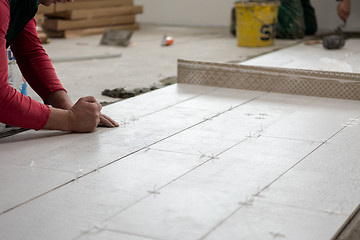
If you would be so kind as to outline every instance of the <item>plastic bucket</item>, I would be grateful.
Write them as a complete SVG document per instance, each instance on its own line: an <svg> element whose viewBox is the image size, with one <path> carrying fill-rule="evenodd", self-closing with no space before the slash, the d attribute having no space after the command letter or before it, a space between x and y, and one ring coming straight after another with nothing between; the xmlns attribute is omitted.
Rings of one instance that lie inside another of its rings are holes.
<svg viewBox="0 0 360 240"><path fill-rule="evenodd" d="M237 27L236 27L238 46L251 47L258 47L271 46L274 44L274 40L276 33L276 27L278 12L278 10L280 3L279 1L250 1L246 2L242 1L235 2L236 8L236 21Z"/></svg>

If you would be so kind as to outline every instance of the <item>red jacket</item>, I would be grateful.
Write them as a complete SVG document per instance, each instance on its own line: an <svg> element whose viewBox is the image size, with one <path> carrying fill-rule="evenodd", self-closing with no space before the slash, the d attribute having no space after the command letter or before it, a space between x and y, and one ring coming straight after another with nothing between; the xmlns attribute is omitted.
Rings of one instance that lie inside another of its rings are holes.
<svg viewBox="0 0 360 240"><path fill-rule="evenodd" d="M5 37L10 21L10 8L8 0L0 0L0 122L13 126L21 127L29 129L39 129L43 128L49 118L50 110L48 106L38 102L28 97L23 95L11 87L8 83L8 68ZM24 77L29 84L39 95L45 103L51 93L60 90L65 90L56 75L55 71L49 58L42 46L36 30L36 23L33 18L26 26L22 32L17 36L10 46L18 65Z"/></svg>

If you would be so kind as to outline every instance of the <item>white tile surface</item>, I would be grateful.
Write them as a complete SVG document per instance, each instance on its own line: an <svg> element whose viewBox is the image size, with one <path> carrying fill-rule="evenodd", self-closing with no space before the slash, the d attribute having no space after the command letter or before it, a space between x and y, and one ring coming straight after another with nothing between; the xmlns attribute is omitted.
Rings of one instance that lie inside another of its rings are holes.
<svg viewBox="0 0 360 240"><path fill-rule="evenodd" d="M72 175L69 173L48 170L36 168L36 163L32 162L27 166L1 166L0 171L0 214L16 206L32 199L40 195L45 194L55 188L67 182L71 179ZM51 179L51 182L46 180Z"/></svg>
<svg viewBox="0 0 360 240"><path fill-rule="evenodd" d="M244 240L248 239L261 240L285 239L298 240L328 240L336 233L337 229L330 226L339 226L347 219L344 216L334 215L298 208L294 208L282 205L277 205L266 203L259 201L254 201L251 205L245 206L237 212L227 221L212 232L204 239L208 240L223 239L238 239Z"/></svg>
<svg viewBox="0 0 360 240"><path fill-rule="evenodd" d="M53 131L29 131L0 141L0 182L8 184L1 185L0 206L4 210L23 204L0 215L0 232L4 239L93 239L97 236L112 239L198 239L204 237L211 239L227 239L230 235L240 239L262 236L269 239L280 236L286 239L298 239L303 231L305 239L329 239L360 201L358 194L360 178L357 159L360 154L358 146L359 127L356 117L360 116L359 102L311 97L184 85L176 85L105 107L104 111L120 121L121 125L118 129L100 129L90 134L72 134Z"/></svg>
<svg viewBox="0 0 360 240"><path fill-rule="evenodd" d="M360 149L358 146L358 139L360 132L360 127L357 125L352 125L337 134L321 147L304 159L301 163L286 174L264 192L264 201L304 208L336 214L350 215L353 210L360 204L360 179L359 175L360 167L359 161ZM354 123L358 123L357 119Z"/></svg>
<svg viewBox="0 0 360 240"><path fill-rule="evenodd" d="M159 152L151 149L139 152L100 170L77 180L55 191L53 191L40 198L34 200L5 214L0 215L0 231L6 239L19 239L25 236L30 236L34 239L71 239L80 235L98 225L110 217L132 205L146 197L156 197L156 193L152 195L151 191L162 191L158 189L170 183L175 179L190 171L201 163L197 157L193 156L175 153Z"/></svg>
<svg viewBox="0 0 360 240"><path fill-rule="evenodd" d="M161 194L146 199L130 208L104 223L110 229L118 231L127 231L161 239L177 239L180 235L182 239L201 239L208 231L230 215L240 206L239 202L250 201L260 191L299 161L317 146L308 142L266 138L262 137L246 141L220 155L176 181L161 189Z"/></svg>
<svg viewBox="0 0 360 240"><path fill-rule="evenodd" d="M294 46L283 49L239 63L246 65L265 66L274 67L291 68L315 70L360 73L360 64L358 60L360 56L360 39L347 39L345 45L342 49L330 50L325 49L321 44L311 45L305 45L301 43Z"/></svg>
<svg viewBox="0 0 360 240"><path fill-rule="evenodd" d="M299 139L311 141L324 141L343 128L352 118L357 118L360 114L360 108L359 101L323 98L319 98L318 100L287 117L265 130L263 134L266 136L273 136L287 138Z"/></svg>
<svg viewBox="0 0 360 240"><path fill-rule="evenodd" d="M294 112L299 111L317 98L291 95L285 94L275 94L269 93L252 100L243 105L234 106L218 116L208 119L203 123L196 126L189 131L182 132L168 139L164 142L160 142L153 146L154 148L194 154L199 155L215 155L241 141L247 138L260 136L269 127L281 120L289 116ZM242 91L238 90L240 96ZM208 95L203 96L208 98Z"/></svg>

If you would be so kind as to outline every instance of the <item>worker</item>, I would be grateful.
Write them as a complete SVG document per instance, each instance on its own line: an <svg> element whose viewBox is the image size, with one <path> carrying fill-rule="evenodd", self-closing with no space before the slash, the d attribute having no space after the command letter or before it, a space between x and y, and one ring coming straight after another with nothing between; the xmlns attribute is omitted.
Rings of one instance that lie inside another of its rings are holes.
<svg viewBox="0 0 360 240"><path fill-rule="evenodd" d="M279 7L278 18L276 32L276 37L284 39L297 39L302 38L306 35L312 35L316 33L317 29L317 22L316 18L315 11L310 2L310 0L280 0L281 3Z"/></svg>
<svg viewBox="0 0 360 240"><path fill-rule="evenodd" d="M351 4L351 0L341 0L339 4L337 6L337 12L339 17L340 17L345 23L350 14Z"/></svg>
<svg viewBox="0 0 360 240"><path fill-rule="evenodd" d="M38 130L43 129L58 130L78 132L90 132L95 130L99 123L108 127L117 127L119 124L107 116L101 113L101 105L95 98L91 96L80 98L74 105L56 75L55 71L49 58L42 46L36 30L36 25L34 17L40 4L47 6L57 2L72 2L72 0L0 0L0 122L12 126ZM9 45L22 74L31 87L36 91L43 100L45 104L36 101L24 95L17 91L8 84L8 78L7 49Z"/></svg>

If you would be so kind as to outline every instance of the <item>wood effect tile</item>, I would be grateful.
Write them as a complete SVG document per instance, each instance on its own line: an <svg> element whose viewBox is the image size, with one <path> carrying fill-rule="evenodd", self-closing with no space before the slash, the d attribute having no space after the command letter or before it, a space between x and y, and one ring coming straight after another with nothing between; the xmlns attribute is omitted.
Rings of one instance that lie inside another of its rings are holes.
<svg viewBox="0 0 360 240"><path fill-rule="evenodd" d="M169 138L165 141L160 142L153 146L153 148L201 155L208 155L220 153L224 149L228 148L250 137L257 137L263 134L264 130L269 127L303 108L316 99L312 97L296 96L284 94L273 94L269 93L235 108L230 108L221 114L212 116L211 118L205 119L203 123L194 127L189 131L185 131Z"/></svg>
<svg viewBox="0 0 360 240"><path fill-rule="evenodd" d="M342 214L349 215L358 207L360 200L360 179L359 175L360 167L358 160L358 156L360 156L360 151L357 143L360 132L360 128L357 124L344 129L332 138L328 142L312 153L264 192L264 200L274 203L310 209L314 209L332 214Z"/></svg>
<svg viewBox="0 0 360 240"><path fill-rule="evenodd" d="M204 239L208 240L219 239L257 239L261 240L284 239L300 240L304 239L311 240L329 240L336 232L338 227L345 221L346 216L330 215L325 213L313 211L305 209L297 208L266 203L259 201L255 201L250 205L243 207L206 237Z"/></svg>
<svg viewBox="0 0 360 240"><path fill-rule="evenodd" d="M83 177L72 183L66 185L60 188L0 216L0 231L5 239L20 239L27 236L27 239L71 239L82 235L96 226L100 225L105 220L145 197L153 198L157 196L158 189L165 185L170 183L200 164L197 157L175 153L161 152L149 149L130 156L98 171Z"/></svg>
<svg viewBox="0 0 360 240"><path fill-rule="evenodd" d="M360 108L359 101L319 98L318 100L287 117L265 130L263 134L267 136L298 139L313 141L324 141L326 140L338 131L350 121L348 120L360 116Z"/></svg>
<svg viewBox="0 0 360 240"><path fill-rule="evenodd" d="M36 168L36 163L34 162L27 166L1 166L0 171L0 214L16 206L48 192L57 187L65 183L71 179L72 174L63 172L40 169Z"/></svg>
<svg viewBox="0 0 360 240"><path fill-rule="evenodd" d="M125 231L162 239L175 239L180 236L184 239L199 239L214 227L230 215L242 204L250 203L256 197L261 198L260 191L299 161L317 146L308 142L279 139L261 138L243 142L237 146L224 153L217 156L205 164L160 190L160 194L153 197L145 199L104 223L110 230Z"/></svg>

